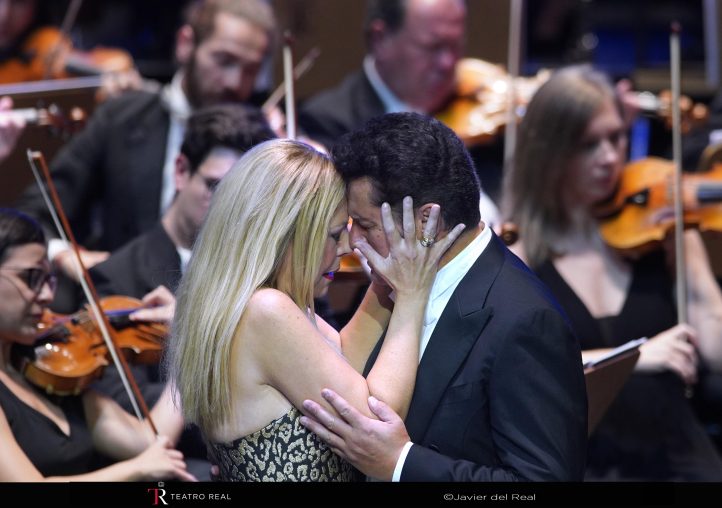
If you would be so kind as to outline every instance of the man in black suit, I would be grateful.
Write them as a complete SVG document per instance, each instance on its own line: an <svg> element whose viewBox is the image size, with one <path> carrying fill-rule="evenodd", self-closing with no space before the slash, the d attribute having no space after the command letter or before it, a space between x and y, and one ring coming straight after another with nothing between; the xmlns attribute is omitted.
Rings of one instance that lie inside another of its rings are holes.
<svg viewBox="0 0 722 508"><path fill-rule="evenodd" d="M479 186L471 160L460 140L438 121L415 114L404 113L383 116L368 123L365 128L342 139L334 148L332 156L347 185L349 213L352 219L351 242L362 236L382 255L388 252L380 214L381 203L388 202L399 217L402 198L409 194L415 202L416 230L421 231L432 204L440 204L442 219L439 236L444 236L451 226L463 221L467 228L444 256L429 299L421 341L421 356L414 393L405 424L380 402L370 399L370 407L383 421L367 419L332 392L324 391L324 396L339 412L333 416L312 400L305 402L305 424L365 474L382 480L407 481L577 481L583 478L587 427L586 393L579 345L555 300L531 271L481 222L477 205Z"/></svg>
<svg viewBox="0 0 722 508"><path fill-rule="evenodd" d="M180 68L171 83L158 92L132 91L101 105L93 115L88 125L60 152L51 165L51 174L78 241L97 251L84 251L85 264L92 266L107 257L106 251L112 251L154 226L163 212L170 204L174 195L173 176L175 159L182 140L187 117L195 108L228 102L244 102L250 99L258 72L270 48L275 25L273 14L267 2L260 0L203 0L191 4L186 23L177 32L176 55ZM35 185L25 192L17 206L51 227L50 216ZM50 255L56 265L72 278L76 278L67 247L51 240Z"/></svg>
<svg viewBox="0 0 722 508"><path fill-rule="evenodd" d="M414 111L432 114L439 110L456 91L455 76L456 65L462 53L465 33L466 9L464 0L370 0L365 25L365 35L368 52L363 63L363 68L349 76L336 88L322 92L308 101L300 111L299 122L310 137L330 147L342 135L360 127L371 118L389 112Z"/></svg>

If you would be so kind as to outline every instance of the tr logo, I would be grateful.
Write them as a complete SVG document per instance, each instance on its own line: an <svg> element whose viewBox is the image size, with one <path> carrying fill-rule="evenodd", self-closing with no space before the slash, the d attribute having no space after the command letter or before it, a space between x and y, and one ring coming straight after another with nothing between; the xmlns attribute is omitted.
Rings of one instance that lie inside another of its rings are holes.
<svg viewBox="0 0 722 508"><path fill-rule="evenodd" d="M146 491L152 493L153 499L153 506L157 506L161 503L164 505L168 505L164 498L166 494L166 490L162 488L150 488ZM159 487L163 486L163 482L159 482Z"/></svg>

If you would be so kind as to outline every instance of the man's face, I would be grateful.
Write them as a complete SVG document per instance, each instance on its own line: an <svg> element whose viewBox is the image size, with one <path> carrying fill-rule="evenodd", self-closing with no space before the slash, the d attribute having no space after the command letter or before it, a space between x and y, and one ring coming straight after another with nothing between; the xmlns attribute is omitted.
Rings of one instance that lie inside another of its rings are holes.
<svg viewBox="0 0 722 508"><path fill-rule="evenodd" d="M455 73L456 65L462 54L465 34L465 21L466 11L463 2L459 0L409 0L405 22L398 32L383 35L374 52L377 67L383 79L397 96L405 102L428 113L436 112L448 99L455 90Z"/></svg>
<svg viewBox="0 0 722 508"><path fill-rule="evenodd" d="M389 245L384 231L380 207L373 204L370 199L373 194L373 187L370 179L365 177L353 181L347 186L348 213L352 220L349 238L351 248L355 247L358 240L362 238L376 250L381 256L386 257L389 253ZM374 281L385 284L384 280L374 273L372 268L371 277Z"/></svg>
<svg viewBox="0 0 722 508"><path fill-rule="evenodd" d="M216 16L214 32L194 48L187 64L185 86L189 101L195 108L227 102L244 102L252 95L255 82L270 43L268 35L263 29L240 17L221 12Z"/></svg>
<svg viewBox="0 0 722 508"><path fill-rule="evenodd" d="M176 186L178 193L176 197L180 220L184 221L191 231L198 232L207 214L215 188L222 178L226 175L233 165L242 155L240 151L222 147L218 147L213 149L201 163L196 172L191 176L188 168L178 170L176 176Z"/></svg>

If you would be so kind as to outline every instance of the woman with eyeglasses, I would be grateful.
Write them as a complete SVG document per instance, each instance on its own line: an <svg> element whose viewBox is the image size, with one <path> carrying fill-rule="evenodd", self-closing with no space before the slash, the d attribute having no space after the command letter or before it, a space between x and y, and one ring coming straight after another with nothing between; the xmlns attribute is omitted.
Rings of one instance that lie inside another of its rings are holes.
<svg viewBox="0 0 722 508"><path fill-rule="evenodd" d="M520 241L512 247L549 287L567 313L579 339L585 361L633 339L646 336L635 371L589 440L586 479L600 480L675 481L722 481L722 461L685 396L685 386L696 382L699 357L713 369L722 369L722 293L716 284L698 231L689 231L685 236L688 264L689 298L689 324L678 325L673 295L675 282L669 269L669 257L662 250L629 260L603 243L594 209L614 193L626 161L627 138L620 100L606 76L586 65L559 70L535 93L520 125L514 164L505 181L505 215L518 226Z"/></svg>
<svg viewBox="0 0 722 508"><path fill-rule="evenodd" d="M195 480L188 472L181 453L172 448L172 441L178 437L183 425L181 416L174 406L168 388L150 413L163 437L155 438L149 427L121 409L113 400L89 390L78 396L52 397L31 385L10 363L13 344L32 345L35 339L41 315L53 298L55 279L50 270L43 231L33 219L15 210L0 209L0 441L3 445L0 455L0 481L34 482L43 481L147 481L163 479ZM105 468L92 470L98 452L119 462Z"/></svg>

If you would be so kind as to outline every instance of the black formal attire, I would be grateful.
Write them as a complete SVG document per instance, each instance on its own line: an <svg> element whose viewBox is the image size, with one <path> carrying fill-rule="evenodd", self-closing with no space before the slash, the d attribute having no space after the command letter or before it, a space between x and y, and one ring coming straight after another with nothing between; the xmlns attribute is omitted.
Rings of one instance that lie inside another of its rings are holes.
<svg viewBox="0 0 722 508"><path fill-rule="evenodd" d="M369 81L364 70L359 70L344 79L337 87L323 91L306 101L302 106L299 113L299 125L310 138L320 142L330 148L338 138L345 134L361 127L369 120L385 113L384 105Z"/></svg>
<svg viewBox="0 0 722 508"><path fill-rule="evenodd" d="M181 262L177 249L163 227L160 221L152 228L116 251L105 261L91 268L90 272L99 294L105 296L114 294L141 298L161 284L165 286L174 293L181 277Z"/></svg>
<svg viewBox="0 0 722 508"><path fill-rule="evenodd" d="M579 344L554 299L532 272L493 235L491 241L457 286L436 325L419 365L415 388L406 421L412 443L400 476L401 481L574 481L582 479L585 461L587 422L586 394ZM378 345L370 361L375 360Z"/></svg>
<svg viewBox="0 0 722 508"><path fill-rule="evenodd" d="M51 420L19 399L4 383L0 380L0 404L15 439L33 464L43 476L53 476L82 474L91 471L95 457L92 438L86 423L82 400L80 396L58 397L56 401L69 422L70 431L67 435Z"/></svg>
<svg viewBox="0 0 722 508"><path fill-rule="evenodd" d="M701 481L722 481L722 462L712 443L697 419L685 394L683 382L672 372L654 374L633 374L604 416L589 442L587 480ZM631 283L620 315L595 318L561 276L549 260L536 269L539 276L550 288L570 317L583 349L613 348L633 339L645 336L651 337L675 325L677 318L672 292L672 281L667 271L662 253L654 253L634 263Z"/></svg>
<svg viewBox="0 0 722 508"><path fill-rule="evenodd" d="M160 216L160 199L170 116L159 94L139 91L133 91L103 103L93 114L87 126L60 151L51 164L51 175L74 232L79 241L88 247L112 251L123 245L154 225ZM22 195L17 206L39 220L53 232L50 216L37 187L34 183ZM87 244L97 233L98 225L102 229L96 244ZM94 213L99 205L100 217Z"/></svg>

